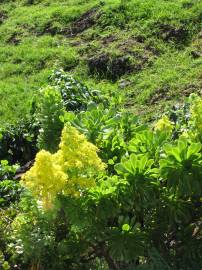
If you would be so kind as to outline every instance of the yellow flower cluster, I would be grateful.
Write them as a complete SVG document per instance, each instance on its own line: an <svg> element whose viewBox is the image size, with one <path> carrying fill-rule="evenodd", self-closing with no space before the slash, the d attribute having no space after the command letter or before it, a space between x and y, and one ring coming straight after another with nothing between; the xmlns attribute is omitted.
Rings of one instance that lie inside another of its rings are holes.
<svg viewBox="0 0 202 270"><path fill-rule="evenodd" d="M201 136L202 134L202 99L199 97L195 97L195 99L194 99L190 109L191 115L190 119L190 123L194 130L197 134L197 135Z"/></svg>
<svg viewBox="0 0 202 270"><path fill-rule="evenodd" d="M68 194L72 196L80 196L85 189L95 185L95 177L99 172L103 171L105 167L97 154L98 148L86 140L85 136L80 134L74 127L66 126L63 130L59 150L54 154L49 153L48 151L42 150L37 154L35 164L24 176L22 180L23 184L31 190L32 190L34 196L40 200L45 208L50 208L57 194Z"/></svg>
<svg viewBox="0 0 202 270"><path fill-rule="evenodd" d="M156 131L163 131L167 133L171 133L174 127L173 123L171 122L167 116L164 116L155 124L154 129Z"/></svg>

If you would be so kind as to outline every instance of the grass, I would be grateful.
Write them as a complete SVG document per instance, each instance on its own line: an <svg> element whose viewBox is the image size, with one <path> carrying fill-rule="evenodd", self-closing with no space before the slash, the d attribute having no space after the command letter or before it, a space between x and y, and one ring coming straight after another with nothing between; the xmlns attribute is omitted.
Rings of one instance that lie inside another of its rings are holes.
<svg viewBox="0 0 202 270"><path fill-rule="evenodd" d="M67 72L71 73L91 87L98 88L104 91L114 90L124 92L126 96L126 105L135 112L151 115L155 113L157 107L162 108L167 104L180 99L194 91L200 93L202 84L201 67L202 39L202 4L200 0L150 0L146 1L138 0L123 1L117 0L100 1L96 0L71 0L67 1L57 0L47 0L39 1L35 0L33 4L29 4L29 0L22 0L10 1L0 2L0 55L0 125L7 123L15 123L23 115L29 115L32 98L39 88L47 84L49 75L53 69L62 68ZM86 20L94 15L90 14L82 15L96 7L98 15L93 23L86 24ZM122 58L126 58L128 62L124 70ZM75 22L83 18L78 25L74 34Z"/></svg>
<svg viewBox="0 0 202 270"><path fill-rule="evenodd" d="M0 94L2 98L5 96L7 107L3 106L0 107L0 114L3 120L5 114L6 116L5 121L11 121L19 118L20 113L24 112L28 113L29 109L29 100L33 93L33 91L38 89L48 82L47 81L52 69L62 67L66 70L72 69L77 63L77 55L74 49L64 44L60 44L60 40L56 38L54 40L47 36L43 36L35 40L26 40L21 44L17 46L12 46L0 47L0 60L1 64L0 71ZM13 118L13 107L16 115ZM32 46L30 48L30 42L32 42Z"/></svg>
<svg viewBox="0 0 202 270"><path fill-rule="evenodd" d="M200 90L199 80L201 75L200 70L201 65L202 61L198 59L194 60L188 53L189 52L169 52L163 55L157 59L153 64L152 68L148 68L141 72L135 75L130 78L133 83L136 84L136 101L142 104L149 102L149 101L157 90L160 92L160 90L167 90L164 93L164 98L179 98L183 89L189 87L189 85L198 85L198 90Z"/></svg>

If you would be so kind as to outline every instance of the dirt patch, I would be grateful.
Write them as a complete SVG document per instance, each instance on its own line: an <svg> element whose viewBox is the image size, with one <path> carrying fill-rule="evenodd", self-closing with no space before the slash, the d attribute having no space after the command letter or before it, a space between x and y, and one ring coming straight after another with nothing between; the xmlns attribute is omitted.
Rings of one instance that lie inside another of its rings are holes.
<svg viewBox="0 0 202 270"><path fill-rule="evenodd" d="M188 1L190 2L186 2L182 4L182 7L188 9L192 8L194 4L192 1Z"/></svg>
<svg viewBox="0 0 202 270"><path fill-rule="evenodd" d="M155 54L153 50L152 50L143 43L143 38L140 43L139 41L139 37L137 41L136 37L132 37L118 45L118 49L125 55L129 55L131 58L133 62L133 66L135 71L137 71L141 70L147 65L153 62L152 61L152 60Z"/></svg>
<svg viewBox="0 0 202 270"><path fill-rule="evenodd" d="M198 84L191 83L189 84L184 88L182 93L184 94L182 95L189 97L187 96L191 96L189 95L193 93L200 94L201 96L202 92L201 94L202 81L200 84L200 80Z"/></svg>
<svg viewBox="0 0 202 270"><path fill-rule="evenodd" d="M193 50L192 52L191 50L191 56L195 59L200 58L202 56L202 52Z"/></svg>
<svg viewBox="0 0 202 270"><path fill-rule="evenodd" d="M132 65L129 57L127 56L122 56L112 57L108 54L101 54L101 55L94 57L90 58L88 61L89 72L95 75L99 75L99 77L108 79L114 81L115 81L123 75L133 70Z"/></svg>
<svg viewBox="0 0 202 270"><path fill-rule="evenodd" d="M165 25L160 25L159 29L160 29L158 34L163 40L167 42L172 41L176 42L177 43L186 43L187 39L188 41L189 34L188 30L184 28L182 27L184 26L178 27L177 27L167 24L163 24Z"/></svg>
<svg viewBox="0 0 202 270"><path fill-rule="evenodd" d="M0 11L0 24L2 24L8 17L6 12L4 11Z"/></svg>
<svg viewBox="0 0 202 270"><path fill-rule="evenodd" d="M82 40L75 40L71 42L70 41L70 45L76 47L82 46L84 44Z"/></svg>
<svg viewBox="0 0 202 270"><path fill-rule="evenodd" d="M101 13L98 12L98 8L96 7L91 9L85 13L77 20L73 23L72 24L68 29L65 29L61 32L68 37L76 36L77 34L82 33L82 32L96 24L97 21L101 14Z"/></svg>
<svg viewBox="0 0 202 270"><path fill-rule="evenodd" d="M119 88L122 89L126 88L127 87L131 86L131 84L132 84L130 80L123 79L119 81Z"/></svg>
<svg viewBox="0 0 202 270"><path fill-rule="evenodd" d="M16 46L16 45L20 44L21 40L18 35L18 33L14 33L7 39L7 43L11 44Z"/></svg>
<svg viewBox="0 0 202 270"><path fill-rule="evenodd" d="M199 33L197 37L193 42L192 47L193 48L191 52L190 53L191 55L194 59L202 57L202 31L200 32Z"/></svg>
<svg viewBox="0 0 202 270"><path fill-rule="evenodd" d="M116 41L117 41L118 38L117 37L113 35L110 35L105 37L101 40L101 44L106 46L107 45L108 45L113 42Z"/></svg>
<svg viewBox="0 0 202 270"><path fill-rule="evenodd" d="M99 53L90 51L88 55L89 59L87 60L90 74L97 75L102 78L111 80L115 81L125 74L133 72L137 72L141 71L144 67L149 65L152 61L154 53L146 48L145 44L143 43L144 39L138 36L138 40L134 37L130 37L123 41L119 41L115 43L115 47L110 45L119 38L115 37L117 36L111 35L101 39L101 43L102 47L110 47L109 51L116 50L116 55L104 52L101 48Z"/></svg>
<svg viewBox="0 0 202 270"><path fill-rule="evenodd" d="M160 103L158 102L164 100L169 100L171 98L170 95L169 91L169 87L164 86L166 87L162 88L160 88L156 90L154 94L150 97L147 103L148 105L152 105Z"/></svg>
<svg viewBox="0 0 202 270"><path fill-rule="evenodd" d="M168 85L163 88L161 88L156 91L150 98L147 103L149 105L155 105L159 104L159 102L163 100L166 101L171 100L177 96L178 96L178 91L176 94L175 92L171 93L171 92ZM201 91L202 83L200 83L200 79L199 77L199 81L197 84L193 83L191 83L183 87L183 88L180 92L180 96L185 97L183 96L189 97L191 93L202 94Z"/></svg>
<svg viewBox="0 0 202 270"><path fill-rule="evenodd" d="M44 29L41 34L45 34L47 33L51 35L52 36L56 35L56 34L60 33L61 29L58 27L54 25L52 21L48 22L44 28Z"/></svg>

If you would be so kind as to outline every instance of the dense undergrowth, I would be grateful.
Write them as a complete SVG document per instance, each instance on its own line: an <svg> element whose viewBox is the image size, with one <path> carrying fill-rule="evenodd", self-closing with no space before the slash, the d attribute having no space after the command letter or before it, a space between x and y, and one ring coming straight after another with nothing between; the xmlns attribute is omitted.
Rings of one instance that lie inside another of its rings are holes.
<svg viewBox="0 0 202 270"><path fill-rule="evenodd" d="M40 95L33 105L34 109L27 130L30 156L21 160L15 157L15 150L20 147L22 141L17 141L12 150L7 150L10 155L10 164L4 160L0 166L0 265L3 270L12 269L28 270L67 269L71 270L86 269L108 270L163 269L181 270L202 269L202 237L201 233L202 201L202 99L195 94L190 95L185 104L175 106L166 112L162 118L152 124L143 123L140 119L124 109L120 96L115 95L107 96L86 86L60 70L53 73L51 77L51 85L40 90ZM37 153L33 164L17 169L15 162L26 162ZM0 143L1 150L10 146L3 143L8 131L2 131ZM27 152L26 148L22 150L23 154Z"/></svg>
<svg viewBox="0 0 202 270"><path fill-rule="evenodd" d="M52 68L63 68L91 87L100 89L105 92L112 88L125 93L127 98L125 104L133 111L143 114L146 118L150 118L151 113L162 108L168 103L188 95L193 92L200 93L201 85L201 42L202 8L200 0L171 0L167 1L150 0L146 1L134 0L127 1L113 0L100 1L94 0L87 1L73 0L64 1L60 0L54 1L50 0L36 1L19 0L11 1L0 1L0 98L1 102L0 111L0 124L18 121L22 115L29 115L33 93L37 93L39 88L47 84Z"/></svg>

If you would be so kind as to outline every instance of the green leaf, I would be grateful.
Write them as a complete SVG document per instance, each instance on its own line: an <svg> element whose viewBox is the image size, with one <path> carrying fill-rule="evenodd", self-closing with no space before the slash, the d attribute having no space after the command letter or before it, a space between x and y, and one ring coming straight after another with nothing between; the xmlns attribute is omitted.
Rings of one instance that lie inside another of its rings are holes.
<svg viewBox="0 0 202 270"><path fill-rule="evenodd" d="M170 145L166 145L164 148L165 151L167 155L172 156L179 162L183 161L182 160L180 156L180 152L178 147L172 146L174 145L168 144Z"/></svg>
<svg viewBox="0 0 202 270"><path fill-rule="evenodd" d="M136 171L137 163L137 155L133 154L132 155L131 153L130 158L131 165L134 171Z"/></svg>
<svg viewBox="0 0 202 270"><path fill-rule="evenodd" d="M122 231L128 232L130 229L130 225L128 224L123 224L122 227Z"/></svg>
<svg viewBox="0 0 202 270"><path fill-rule="evenodd" d="M127 171L123 165L122 163L118 163L120 164L116 164L114 167L117 173L119 174L123 174L127 172Z"/></svg>
<svg viewBox="0 0 202 270"><path fill-rule="evenodd" d="M192 143L188 148L187 155L187 159L188 159L193 155L198 153L199 151L200 153L201 147L201 143Z"/></svg>

